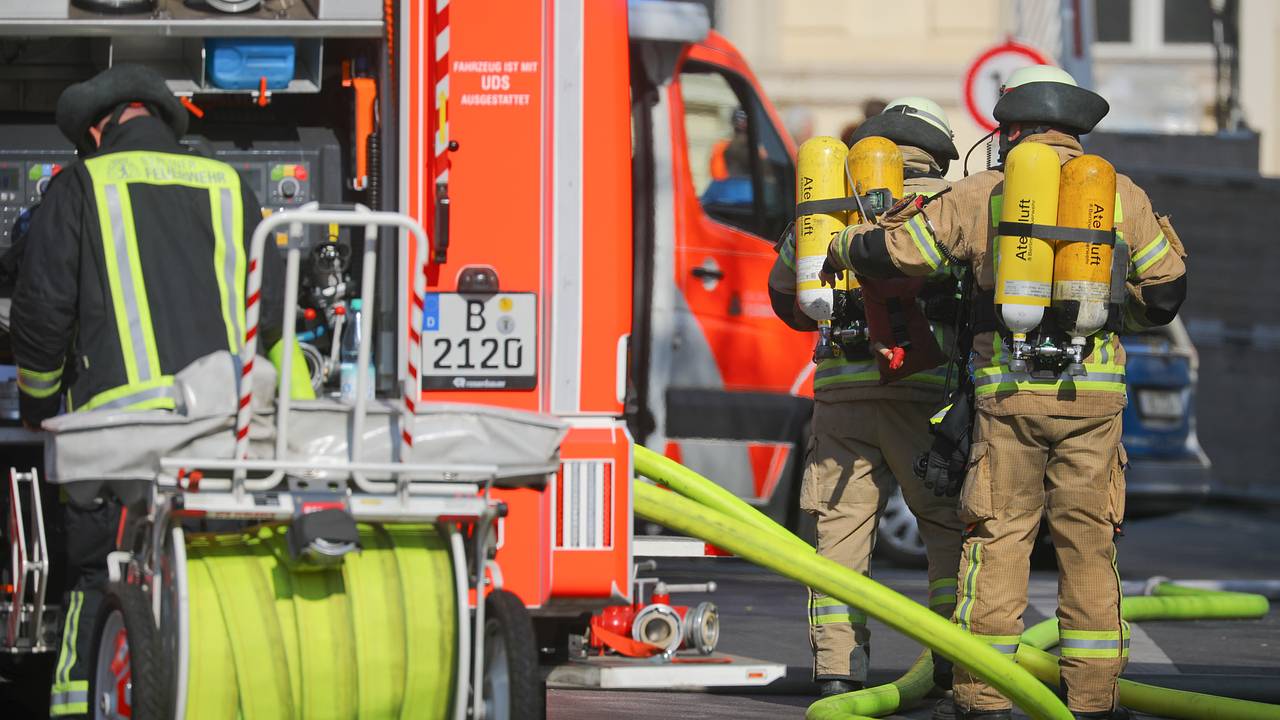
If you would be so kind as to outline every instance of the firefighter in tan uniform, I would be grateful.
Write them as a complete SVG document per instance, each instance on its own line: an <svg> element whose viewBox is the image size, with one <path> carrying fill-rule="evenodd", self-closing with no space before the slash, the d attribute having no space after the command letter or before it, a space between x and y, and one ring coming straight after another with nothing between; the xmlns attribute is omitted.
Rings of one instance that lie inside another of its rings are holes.
<svg viewBox="0 0 1280 720"><path fill-rule="evenodd" d="M1121 444L1121 412L1126 403L1124 376L1125 354L1117 333L1103 330L1090 337L1083 375L1032 376L1010 370L1006 332L996 321L993 302L995 242L1005 174L991 169L956 182L950 192L928 201L902 203L875 225L851 226L829 246L828 269L852 268L869 277L925 275L946 264L972 264L976 279L973 361L977 411L968 468L960 498L959 516L968 525L960 565L956 622L1003 652L1014 653L1023 627L1031 548L1043 513L1047 517L1060 568L1059 609L1062 684L1069 708L1079 718L1127 718L1117 703L1116 680L1127 660L1129 633L1120 616L1120 587L1115 542L1123 521L1125 452ZM1129 259L1123 315L1124 331L1137 331L1171 322L1185 297L1185 253L1167 218L1156 216L1145 193L1126 176L1117 175L1116 235L1127 243ZM1015 71L995 107L1003 158L1020 141L1048 144L1063 163L1083 153L1077 136L1090 131L1109 109L1104 99L1077 86L1069 74L1047 65ZM1010 701L957 665L954 688L956 710L961 718L1009 718Z"/></svg>
<svg viewBox="0 0 1280 720"><path fill-rule="evenodd" d="M927 549L930 608L949 618L956 602L956 573L962 537L953 497L941 497L926 489L913 472L914 462L930 446L929 417L941 398L948 373L944 366L918 373L888 385L881 385L877 362L868 354L823 360L814 371L815 408L800 502L802 509L816 517L819 554L865 574L868 570L878 520L896 481L917 521ZM891 102L883 113L862 123L851 141L873 136L885 137L898 145L904 160L905 193L931 196L950 187L943 176L950 161L958 157L944 111L934 102L912 96ZM865 614L834 599L811 591L809 603L810 636L814 654L814 676L824 696L859 689L866 680L870 650ZM769 279L770 295L777 315L796 330L813 330L817 325L796 307L795 236L789 232L783 239ZM944 282L937 286L954 295L954 282ZM940 327L952 325L953 316L934 323Z"/></svg>

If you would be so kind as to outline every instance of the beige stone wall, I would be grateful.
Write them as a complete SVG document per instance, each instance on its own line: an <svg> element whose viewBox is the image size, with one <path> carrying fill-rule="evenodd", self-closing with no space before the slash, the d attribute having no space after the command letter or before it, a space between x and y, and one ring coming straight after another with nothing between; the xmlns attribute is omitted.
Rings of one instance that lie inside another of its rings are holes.
<svg viewBox="0 0 1280 720"><path fill-rule="evenodd" d="M815 133L835 135L849 122L860 120L863 101L873 98L886 100L905 95L922 95L936 100L948 114L962 155L984 132L967 116L961 96L961 81L966 66L979 52L1002 38L1002 1L998 0L898 0L888 4L855 0L720 0L717 28L738 46L756 72L773 102L780 108L805 105L815 113ZM980 168L982 149L978 148L970 167ZM952 175L960 176L956 163Z"/></svg>
<svg viewBox="0 0 1280 720"><path fill-rule="evenodd" d="M1014 35L1053 54L1057 31L1026 26L1052 20L1058 0L897 0L887 3L864 0L719 0L716 27L738 46L755 70L770 97L781 110L800 105L813 110L817 134L837 134L845 124L860 119L862 103L868 99L920 94L938 101L949 115L961 155L984 134L964 110L961 87L966 66L984 49ZM1095 52L1095 84L1115 108L1102 127L1112 129L1187 132L1213 132L1214 67L1211 48L1206 45L1150 51L1142 48L1098 46ZM1263 134L1262 171L1270 175L1280 174L1280 8L1276 0L1241 0L1241 71L1245 121ZM983 148L977 149L970 169L981 168ZM953 165L951 176L960 177L959 163ZM1133 0L1150 4L1159 0Z"/></svg>
<svg viewBox="0 0 1280 720"><path fill-rule="evenodd" d="M1241 93L1244 115L1247 123L1261 134L1261 161L1263 173L1271 176L1280 175L1280 4L1271 0L1241 0Z"/></svg>

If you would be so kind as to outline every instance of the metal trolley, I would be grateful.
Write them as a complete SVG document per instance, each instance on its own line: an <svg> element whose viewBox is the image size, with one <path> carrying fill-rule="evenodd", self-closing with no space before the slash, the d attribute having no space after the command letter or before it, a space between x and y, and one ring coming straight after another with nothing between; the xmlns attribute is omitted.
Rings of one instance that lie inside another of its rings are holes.
<svg viewBox="0 0 1280 720"><path fill-rule="evenodd" d="M414 264L412 317L399 319L400 336L406 338L399 404L367 399L372 333L364 333L359 345L354 406L332 400L294 401L289 397L290 355L285 353L272 422L264 421L271 404L254 395L263 253L269 238L284 229L288 236L283 332L285 348L293 344L303 226L338 225L364 228L363 304L373 308L378 227L398 228L403 257L430 258L430 242L418 222L398 213L312 207L272 215L259 223L247 259L246 336L237 361L224 363L238 390L234 414L220 417L208 441L158 458L138 502L127 505L116 549L108 558L110 598L96 624L99 634L88 699L94 717L188 717L193 645L187 555L190 529L200 523L236 528L263 526L288 527L291 562L300 568L340 565L358 546L352 536L358 524L435 526L450 557L456 628L455 667L438 669L452 674L452 697L444 705L450 718L537 718L543 714L543 699L531 624L522 602L505 590L494 557L497 521L507 510L489 494L496 480L516 485L542 483L558 463L558 444L564 430L554 418L484 407L451 406L438 425L469 417L502 428L486 441L483 432L470 437L472 456L449 452L438 462L421 460L432 448L415 450L415 430L431 408L418 408L420 339L426 263ZM45 653L57 649L61 612L48 603L50 566L38 473L10 470L10 588L2 604L4 652ZM326 428L335 440L326 455L299 454L290 441L316 427ZM145 644L152 673L161 677L143 682L136 674ZM62 432L51 422L49 443L69 440L75 433ZM57 451L46 449L56 483L60 470ZM126 433L119 414L99 426ZM529 439L523 453L509 446L522 434ZM130 444L111 452L140 452ZM405 707L403 717L425 717ZM144 410L138 417L168 412Z"/></svg>

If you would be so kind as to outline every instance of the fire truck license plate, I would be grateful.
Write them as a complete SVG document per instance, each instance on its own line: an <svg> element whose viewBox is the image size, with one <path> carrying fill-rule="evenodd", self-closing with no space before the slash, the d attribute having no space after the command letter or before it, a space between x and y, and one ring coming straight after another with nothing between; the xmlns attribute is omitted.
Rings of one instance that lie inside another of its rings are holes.
<svg viewBox="0 0 1280 720"><path fill-rule="evenodd" d="M502 293L490 295L466 295L454 293L427 293L424 300L421 372L423 389L530 389L536 387L536 296L532 293Z"/></svg>

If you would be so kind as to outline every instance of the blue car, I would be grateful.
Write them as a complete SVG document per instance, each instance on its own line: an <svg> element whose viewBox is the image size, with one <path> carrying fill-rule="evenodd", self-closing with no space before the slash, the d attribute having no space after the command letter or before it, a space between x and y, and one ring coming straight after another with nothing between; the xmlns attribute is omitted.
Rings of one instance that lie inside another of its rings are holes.
<svg viewBox="0 0 1280 720"><path fill-rule="evenodd" d="M1200 445L1195 430L1195 396L1199 358L1180 318L1170 324L1141 334L1125 336L1122 340L1127 353L1128 405L1123 414L1123 441L1130 462L1126 475L1126 518L1135 519L1164 515L1188 509L1203 501L1210 492L1211 464ZM899 490L888 503L878 527L876 555L899 565L924 567L926 563L924 542ZM1047 530L1042 522L1036 556L1051 564Z"/></svg>
<svg viewBox="0 0 1280 720"><path fill-rule="evenodd" d="M1206 498L1210 489L1211 464L1198 441L1195 429L1195 393L1197 382L1198 356L1180 319L1169 325L1140 335L1123 337L1123 343L1128 354L1127 371L1129 402L1123 416L1124 432L1123 440L1130 462L1126 477L1126 516L1132 518L1150 517L1172 513L1194 506Z"/></svg>

